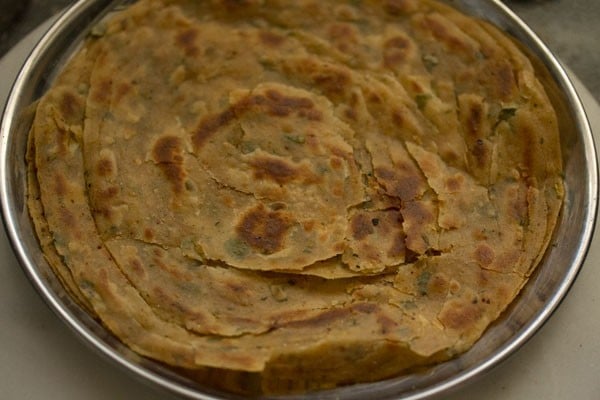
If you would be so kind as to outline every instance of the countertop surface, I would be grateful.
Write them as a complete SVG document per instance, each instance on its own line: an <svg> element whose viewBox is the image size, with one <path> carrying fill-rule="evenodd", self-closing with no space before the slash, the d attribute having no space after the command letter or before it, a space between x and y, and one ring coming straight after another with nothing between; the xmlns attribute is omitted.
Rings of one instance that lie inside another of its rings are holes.
<svg viewBox="0 0 600 400"><path fill-rule="evenodd" d="M57 318L49 311L21 271L11 251L4 230L0 229L0 287L3 296L0 305L0 399L116 399L175 400L173 396L142 384L89 349ZM600 303L600 236L596 233L588 258L577 281L561 306L539 333L514 355L479 380L441 399L448 400L476 399L501 400L523 400L532 398L594 400L600 399L600 338ZM506 0L507 4L530 25L582 82L577 81L595 133L596 141L600 140L600 108L594 99L600 99L600 74L595 71L600 65L600 47L595 43L600 35L600 2L596 0L562 0L512 1ZM20 0L28 5L10 24L9 28L0 30L0 58L6 54L0 61L0 108L27 49L20 41L47 19L73 1L67 0ZM0 16L5 15L1 5L5 3L0 0Z"/></svg>

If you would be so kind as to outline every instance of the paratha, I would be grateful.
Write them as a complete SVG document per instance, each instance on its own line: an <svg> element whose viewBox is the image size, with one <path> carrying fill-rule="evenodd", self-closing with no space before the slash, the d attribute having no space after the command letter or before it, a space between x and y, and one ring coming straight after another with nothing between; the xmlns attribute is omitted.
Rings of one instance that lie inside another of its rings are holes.
<svg viewBox="0 0 600 400"><path fill-rule="evenodd" d="M515 298L543 256L557 222L563 198L562 167L557 117L529 60L508 37L494 27L432 0L343 1L219 0L139 0L98 25L39 102L30 135L28 155L29 209L47 260L74 299L131 349L196 379L224 378L214 385L243 393L285 393L315 390L388 378L447 360L468 350Z"/></svg>

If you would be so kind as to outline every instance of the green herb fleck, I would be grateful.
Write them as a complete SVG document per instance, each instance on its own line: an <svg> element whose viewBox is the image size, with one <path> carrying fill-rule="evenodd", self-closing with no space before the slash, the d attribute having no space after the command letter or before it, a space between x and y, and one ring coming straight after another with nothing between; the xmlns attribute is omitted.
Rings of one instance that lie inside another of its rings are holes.
<svg viewBox="0 0 600 400"><path fill-rule="evenodd" d="M329 172L329 168L327 166L321 165L317 165L317 172L322 175L327 173Z"/></svg>
<svg viewBox="0 0 600 400"><path fill-rule="evenodd" d="M90 36L98 38L99 37L101 37L105 35L107 31L107 25L104 23L99 23L95 25L94 25L91 30L90 32Z"/></svg>
<svg viewBox="0 0 600 400"><path fill-rule="evenodd" d="M194 192L196 191L196 187L193 181L189 180L186 180L185 183L185 189L190 192Z"/></svg>
<svg viewBox="0 0 600 400"><path fill-rule="evenodd" d="M305 142L305 137L301 135L284 135L285 139L297 144L304 144Z"/></svg>
<svg viewBox="0 0 600 400"><path fill-rule="evenodd" d="M257 147L255 143L249 142L242 142L239 147L240 150L242 154L247 154L251 153L255 151Z"/></svg>
<svg viewBox="0 0 600 400"><path fill-rule="evenodd" d="M427 70L430 71L439 64L439 60L436 56L427 54L422 57L422 60Z"/></svg>
<svg viewBox="0 0 600 400"><path fill-rule="evenodd" d="M515 116L517 109L516 107L504 107L500 112L498 118L501 121L506 121L511 118Z"/></svg>
<svg viewBox="0 0 600 400"><path fill-rule="evenodd" d="M271 285L270 288L271 293L274 299L279 302L283 302L288 300L288 297L286 292L282 285Z"/></svg>
<svg viewBox="0 0 600 400"><path fill-rule="evenodd" d="M427 103L432 97L430 94L418 94L415 96L415 100L419 109L422 110L426 107Z"/></svg>
<svg viewBox="0 0 600 400"><path fill-rule="evenodd" d="M418 290L421 295L426 295L428 291L428 284L432 274L431 273L430 271L425 271L421 272L417 279L417 286Z"/></svg>
<svg viewBox="0 0 600 400"><path fill-rule="evenodd" d="M91 281L84 279L79 283L79 286L81 290L86 291L94 290L95 286Z"/></svg>
<svg viewBox="0 0 600 400"><path fill-rule="evenodd" d="M228 240L224 243L225 249L227 253L239 259L244 257L248 255L249 249L248 245L244 242L237 238L233 238Z"/></svg>
<svg viewBox="0 0 600 400"><path fill-rule="evenodd" d="M259 61L259 62L264 68L268 70L272 70L274 69L276 65L274 61L270 59L266 58L261 58Z"/></svg>
<svg viewBox="0 0 600 400"><path fill-rule="evenodd" d="M406 300L408 301L404 301L401 303L403 307L407 310L413 310L417 308L417 306L415 302L411 300Z"/></svg>

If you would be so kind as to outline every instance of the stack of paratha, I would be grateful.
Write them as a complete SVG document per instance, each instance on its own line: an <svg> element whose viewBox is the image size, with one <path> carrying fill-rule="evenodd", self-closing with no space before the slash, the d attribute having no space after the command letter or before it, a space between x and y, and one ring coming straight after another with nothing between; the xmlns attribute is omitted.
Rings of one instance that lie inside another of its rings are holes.
<svg viewBox="0 0 600 400"><path fill-rule="evenodd" d="M29 141L29 208L46 258L75 299L134 351L196 376L229 373L222 385L232 390L274 393L308 390L382 379L447 359L467 350L518 294L549 243L563 198L561 157L556 116L527 58L497 29L433 1L141 0L98 26L39 103Z"/></svg>

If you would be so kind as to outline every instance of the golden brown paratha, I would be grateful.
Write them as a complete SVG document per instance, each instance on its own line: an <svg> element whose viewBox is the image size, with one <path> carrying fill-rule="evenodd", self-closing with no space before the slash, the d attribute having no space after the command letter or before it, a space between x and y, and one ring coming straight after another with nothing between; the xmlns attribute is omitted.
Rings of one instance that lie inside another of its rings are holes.
<svg viewBox="0 0 600 400"><path fill-rule="evenodd" d="M253 393L286 393L382 379L443 361L467 350L514 299L541 258L556 224L563 196L561 155L555 114L527 58L496 28L431 0L341 1L213 0L142 0L114 15L90 36L38 105L28 150L29 208L46 258L74 298L133 350L200 379L223 373L225 389Z"/></svg>

